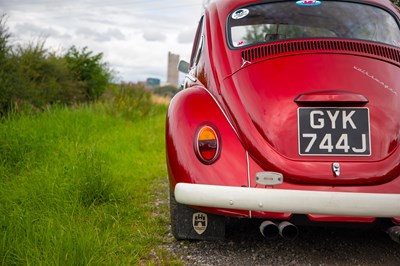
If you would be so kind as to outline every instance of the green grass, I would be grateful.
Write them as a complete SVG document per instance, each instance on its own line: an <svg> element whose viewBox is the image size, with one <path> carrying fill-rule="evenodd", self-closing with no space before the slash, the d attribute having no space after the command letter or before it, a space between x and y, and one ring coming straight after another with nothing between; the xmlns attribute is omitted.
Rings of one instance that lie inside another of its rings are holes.
<svg viewBox="0 0 400 266"><path fill-rule="evenodd" d="M180 263L157 247L168 241L165 236L168 231L167 186L164 137L165 107L159 107L145 118L132 121L113 115L98 107L82 107L74 109L56 108L36 115L20 115L0 122L0 265L124 265L171 264ZM158 258L148 255L156 252Z"/></svg>

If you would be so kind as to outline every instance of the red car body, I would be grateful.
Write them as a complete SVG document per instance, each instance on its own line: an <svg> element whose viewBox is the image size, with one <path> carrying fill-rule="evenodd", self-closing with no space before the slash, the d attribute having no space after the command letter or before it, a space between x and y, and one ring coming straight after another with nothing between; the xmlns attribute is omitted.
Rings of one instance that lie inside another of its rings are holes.
<svg viewBox="0 0 400 266"><path fill-rule="evenodd" d="M396 224L400 221L400 11L394 4L387 0L349 1L266 1L243 0L229 1L217 0L207 6L196 33L191 59L183 90L172 99L167 115L166 128L167 163L171 194L171 217L174 236L178 239L205 239L220 238L224 228L213 232L213 219L216 227L224 223L224 217L260 218L277 225L281 221L292 222L299 216L306 217L310 223L345 222L372 224L384 220ZM357 16L366 13L372 24L375 18L382 22L382 26L371 25L366 29L363 15ZM196 228L199 219L207 220L200 229ZM276 10L272 19L268 8ZM358 20L360 25L349 21Z"/></svg>

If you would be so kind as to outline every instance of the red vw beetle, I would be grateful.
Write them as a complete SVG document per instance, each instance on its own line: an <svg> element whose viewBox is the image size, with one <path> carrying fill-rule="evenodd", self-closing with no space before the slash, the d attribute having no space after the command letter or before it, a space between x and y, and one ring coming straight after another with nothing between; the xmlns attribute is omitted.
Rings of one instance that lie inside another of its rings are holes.
<svg viewBox="0 0 400 266"><path fill-rule="evenodd" d="M315 1L311 0L289 1L217 0L208 5L199 23L189 64L181 61L179 68L187 73L183 90L172 99L167 115L166 128L167 161L170 187L170 200L172 231L175 239L220 239L224 237L226 217L259 219L261 232L267 239L280 235L286 238L293 238L298 234L297 225L306 223L324 225L329 223L380 226L396 241L400 239L400 10L388 0Z"/></svg>

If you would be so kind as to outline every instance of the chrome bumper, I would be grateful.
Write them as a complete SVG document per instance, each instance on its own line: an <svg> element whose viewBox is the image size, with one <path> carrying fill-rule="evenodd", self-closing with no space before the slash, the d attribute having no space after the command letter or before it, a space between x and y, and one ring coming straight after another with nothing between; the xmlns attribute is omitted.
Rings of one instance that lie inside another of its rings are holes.
<svg viewBox="0 0 400 266"><path fill-rule="evenodd" d="M314 191L254 188L222 186L178 183L175 188L174 194L177 202L187 205L231 209L301 214L314 214L338 216L371 217L400 217L400 194L359 193L347 192L336 192Z"/></svg>

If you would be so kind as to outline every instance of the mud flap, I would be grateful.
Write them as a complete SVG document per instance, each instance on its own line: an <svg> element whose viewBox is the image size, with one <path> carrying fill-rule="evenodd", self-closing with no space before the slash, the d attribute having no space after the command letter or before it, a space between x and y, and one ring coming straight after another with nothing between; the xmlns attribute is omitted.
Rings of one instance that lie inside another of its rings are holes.
<svg viewBox="0 0 400 266"><path fill-rule="evenodd" d="M178 240L221 240L225 238L225 217L213 214L205 213L194 209L182 204L177 203L172 193L170 193L170 204L171 226L173 236Z"/></svg>

